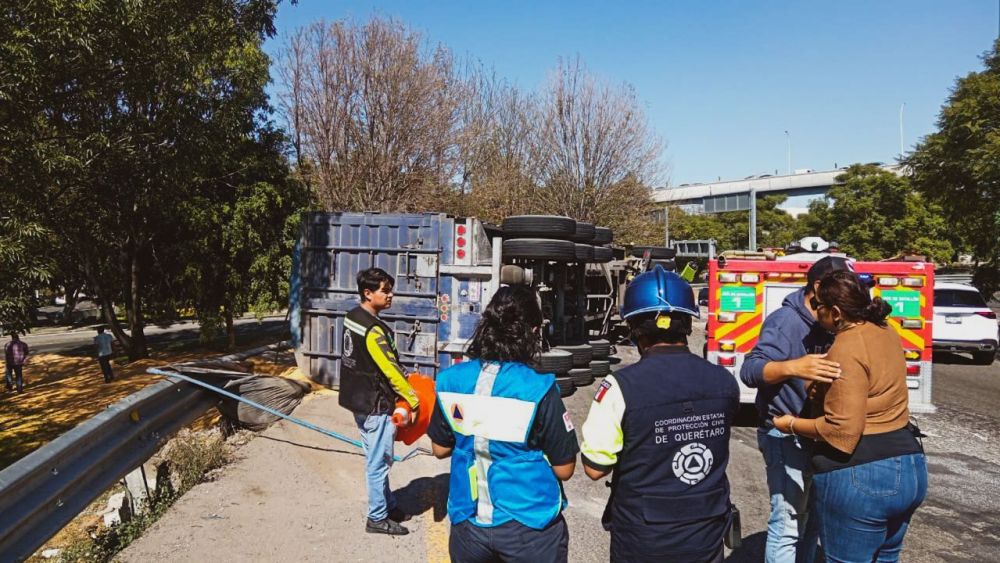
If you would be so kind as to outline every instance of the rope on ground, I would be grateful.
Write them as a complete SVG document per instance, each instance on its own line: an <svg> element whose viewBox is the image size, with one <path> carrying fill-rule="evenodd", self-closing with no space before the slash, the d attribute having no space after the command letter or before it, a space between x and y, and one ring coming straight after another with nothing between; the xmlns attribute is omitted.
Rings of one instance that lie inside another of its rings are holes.
<svg viewBox="0 0 1000 563"><path fill-rule="evenodd" d="M149 368L146 373L182 380L235 400L239 401L293 423L335 439L345 442L359 448L363 448L362 443L358 440L353 439L341 434L315 425L306 421L285 414L220 388L179 373L155 368ZM418 455L431 455L427 448L417 447L403 456L393 456L394 462L401 462L406 461Z"/></svg>

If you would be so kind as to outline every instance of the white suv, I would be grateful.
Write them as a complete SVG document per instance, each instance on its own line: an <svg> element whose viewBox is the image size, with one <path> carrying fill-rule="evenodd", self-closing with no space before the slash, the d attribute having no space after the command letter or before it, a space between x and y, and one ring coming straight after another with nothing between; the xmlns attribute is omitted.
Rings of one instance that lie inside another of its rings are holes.
<svg viewBox="0 0 1000 563"><path fill-rule="evenodd" d="M998 326L996 314L990 309L977 289L968 285L956 283L936 282L934 288L933 317L933 350L938 351L971 353L976 364L991 365L997 352L998 340Z"/></svg>

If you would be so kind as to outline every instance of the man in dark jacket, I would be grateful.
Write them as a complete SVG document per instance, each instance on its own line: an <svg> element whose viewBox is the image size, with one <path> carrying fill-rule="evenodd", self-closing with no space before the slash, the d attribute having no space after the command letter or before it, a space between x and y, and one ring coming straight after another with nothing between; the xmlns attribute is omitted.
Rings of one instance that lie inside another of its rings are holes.
<svg viewBox="0 0 1000 563"><path fill-rule="evenodd" d="M700 316L690 286L677 275L659 268L636 277L627 288L623 313L643 359L606 377L598 389L582 431L584 443L581 447L585 472L595 481L613 471L611 494L602 522L611 533L611 561L666 561L688 563L713 563L722 561L724 535L731 520L730 490L726 472L729 455L730 428L739 406L739 388L731 373L691 353L686 345L693 318Z"/></svg>
<svg viewBox="0 0 1000 563"><path fill-rule="evenodd" d="M404 536L409 530L399 523L410 518L398 508L389 485L389 472L393 459L393 446L396 430L390 419L398 396L402 398L414 412L419 406L417 395L406 379L406 372L400 364L392 330L379 317L379 313L392 305L394 279L386 272L376 267L359 272L357 279L361 304L348 313L343 322L344 328L340 380L339 404L354 413L366 459L366 480L369 498L368 518L365 532Z"/></svg>
<svg viewBox="0 0 1000 563"><path fill-rule="evenodd" d="M759 419L758 446L764 457L771 503L765 558L766 563L812 562L818 538L817 530L808 523L808 498L811 487L811 443L796 436L784 433L773 427L772 418L786 414L801 416L806 402L806 381L831 382L840 375L839 364L824 359L834 337L818 324L816 311L812 301L820 278L829 271L851 269L850 261L842 257L828 256L817 261L808 271L806 286L786 297L781 307L764 320L758 343L743 361L739 376L747 386L758 389L756 403Z"/></svg>

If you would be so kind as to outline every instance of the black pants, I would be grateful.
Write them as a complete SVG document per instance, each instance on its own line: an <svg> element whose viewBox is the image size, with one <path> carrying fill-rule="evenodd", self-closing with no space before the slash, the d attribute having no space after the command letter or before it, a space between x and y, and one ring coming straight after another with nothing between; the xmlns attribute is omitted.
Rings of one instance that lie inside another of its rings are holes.
<svg viewBox="0 0 1000 563"><path fill-rule="evenodd" d="M110 361L111 361L111 356L110 355L106 356L99 356L98 360L101 366L105 383L110 382L114 379L114 375L112 369Z"/></svg>
<svg viewBox="0 0 1000 563"><path fill-rule="evenodd" d="M528 562L565 563L568 558L568 528L561 514L543 530L536 530L513 521L494 527L479 527L467 521L452 526L449 541L449 554L454 563Z"/></svg>

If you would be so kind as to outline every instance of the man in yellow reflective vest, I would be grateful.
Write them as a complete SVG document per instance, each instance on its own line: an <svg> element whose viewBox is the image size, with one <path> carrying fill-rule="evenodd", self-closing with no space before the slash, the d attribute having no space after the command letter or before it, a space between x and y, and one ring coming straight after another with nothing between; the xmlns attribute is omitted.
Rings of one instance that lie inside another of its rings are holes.
<svg viewBox="0 0 1000 563"><path fill-rule="evenodd" d="M366 532L405 536L410 531L400 523L410 518L398 507L389 485L389 472L393 459L393 447L396 429L390 420L397 396L405 400L414 412L420 407L417 395L407 380L404 368L400 365L392 331L379 317L380 312L391 307L393 295L394 278L380 268L369 268L358 273L357 281L361 304L349 312L343 322L343 343L341 359L339 404L354 413L366 458L366 478L369 500Z"/></svg>

